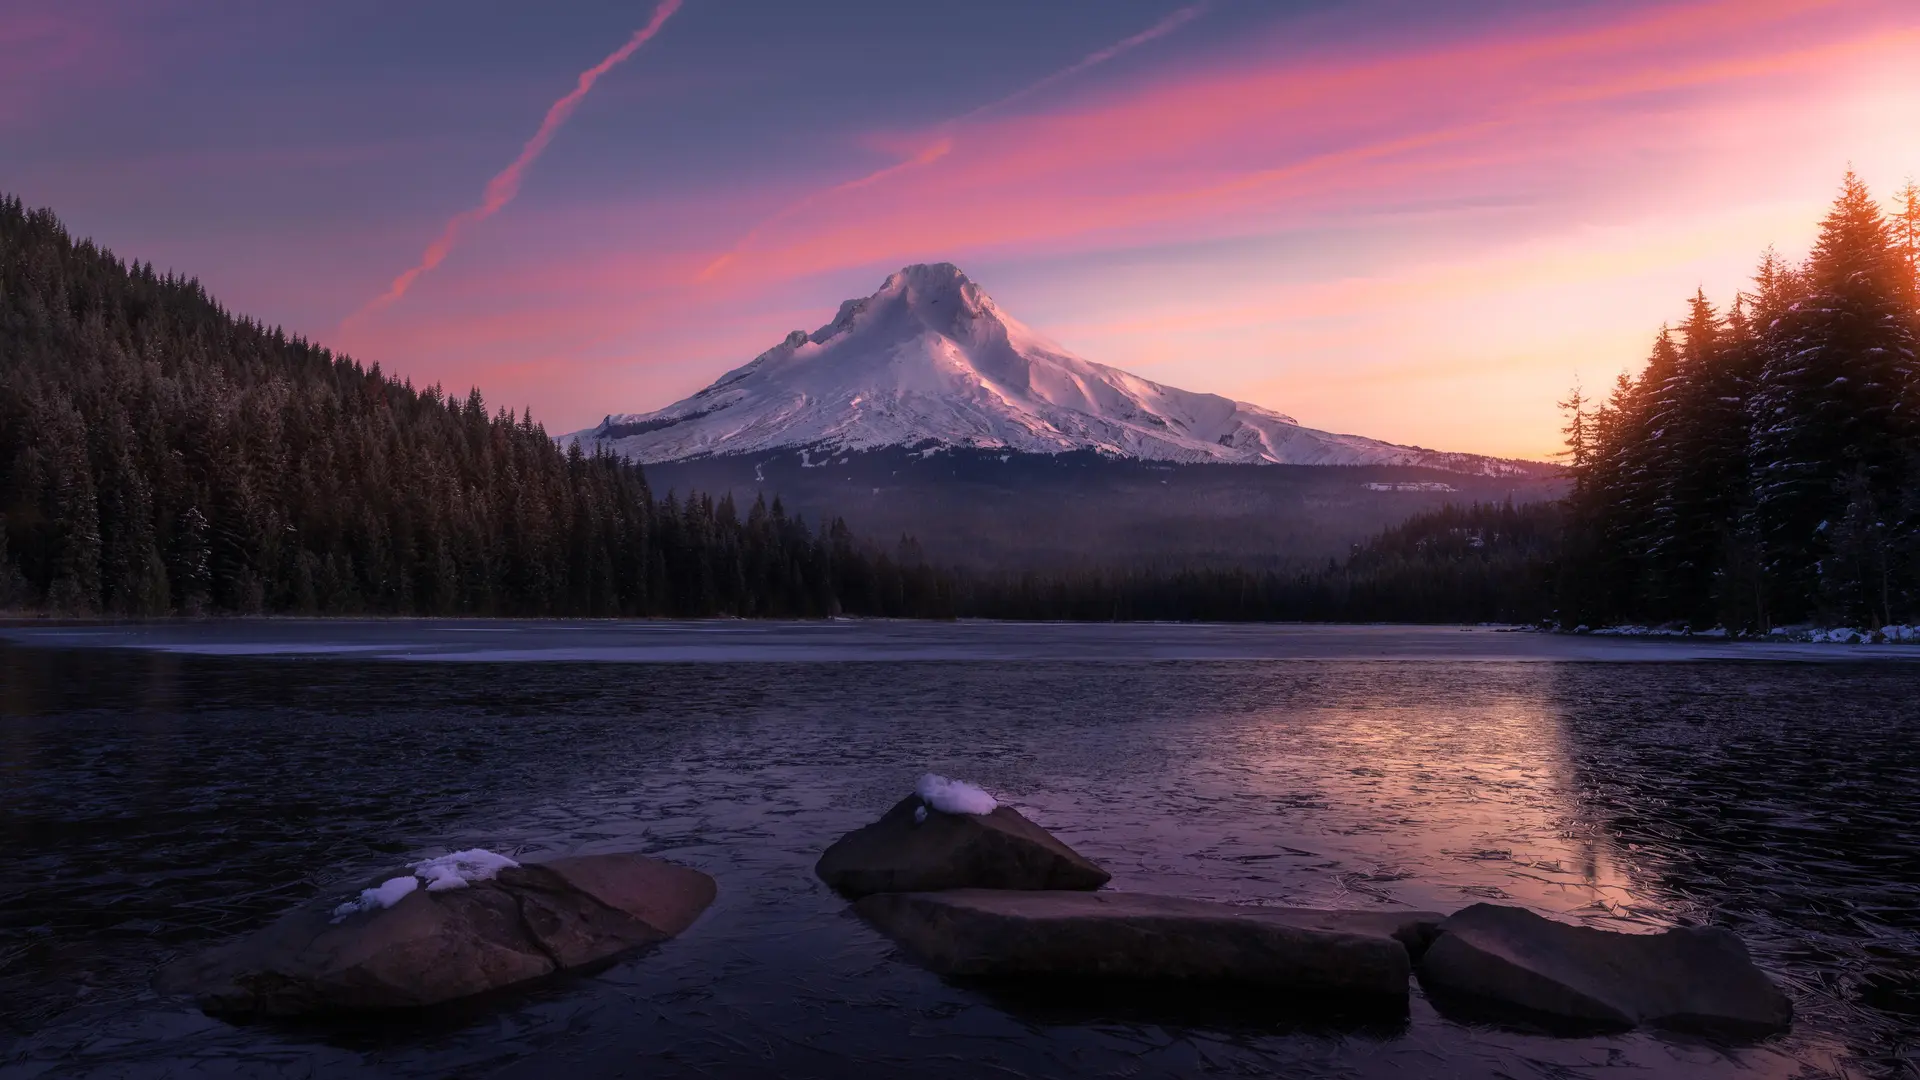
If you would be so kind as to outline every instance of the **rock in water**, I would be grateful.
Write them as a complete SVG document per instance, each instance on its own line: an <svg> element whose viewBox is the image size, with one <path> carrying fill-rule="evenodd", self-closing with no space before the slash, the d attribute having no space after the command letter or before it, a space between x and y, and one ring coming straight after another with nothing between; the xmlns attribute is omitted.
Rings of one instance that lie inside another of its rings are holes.
<svg viewBox="0 0 1920 1080"><path fill-rule="evenodd" d="M985 814L951 814L928 809L920 796L908 796L876 822L843 836L822 855L815 872L835 890L854 898L882 892L902 892L968 888L1009 889L1097 889L1109 880L1109 874L1004 804Z"/></svg>
<svg viewBox="0 0 1920 1080"><path fill-rule="evenodd" d="M1420 941L1441 917L1436 913L1336 911L1247 906L1135 893L964 889L944 892L875 894L857 901L854 909L940 974L992 978L1124 979L1150 982L1248 984L1295 993L1406 1001L1410 970L1408 941Z"/></svg>
<svg viewBox="0 0 1920 1080"><path fill-rule="evenodd" d="M1646 1025L1685 1030L1717 1030L1756 1034L1786 1029L1791 1019L1791 1004L1782 992L1753 964L1742 942L1733 933L1718 927L1679 928L1651 935L1619 933L1558 923L1521 908L1478 903L1446 919L1420 963L1419 976L1427 989L1556 1019L1615 1027Z"/></svg>
<svg viewBox="0 0 1920 1080"><path fill-rule="evenodd" d="M623 951L665 940L684 931L715 898L714 880L698 871L634 854L571 857L503 869L493 879L441 891L413 890L391 905L336 918L333 902L309 904L252 936L173 966L162 977L162 990L192 994L209 1013L274 1016L426 1006L508 986L609 958Z"/></svg>

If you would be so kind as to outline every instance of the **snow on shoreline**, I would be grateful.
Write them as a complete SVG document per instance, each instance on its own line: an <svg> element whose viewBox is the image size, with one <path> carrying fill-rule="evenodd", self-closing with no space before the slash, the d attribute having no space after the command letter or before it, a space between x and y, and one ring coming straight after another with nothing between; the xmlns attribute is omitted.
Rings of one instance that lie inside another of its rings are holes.
<svg viewBox="0 0 1920 1080"><path fill-rule="evenodd" d="M412 873L388 879L377 886L363 890L357 897L335 907L332 920L337 923L356 913L389 908L423 886L430 892L464 888L473 882L493 879L500 870L520 866L514 859L485 849L473 848L410 864Z"/></svg>
<svg viewBox="0 0 1920 1080"><path fill-rule="evenodd" d="M1889 625L1877 629L1840 627L1828 628L1802 626L1774 628L1766 634L1731 633L1722 626L1698 632L1672 628L1630 625L1589 628L1583 625L1572 630L1576 634L1611 637L1695 638L1804 643L1859 644L1920 644L1920 625Z"/></svg>
<svg viewBox="0 0 1920 1080"><path fill-rule="evenodd" d="M996 798L977 786L929 772L921 776L915 786L915 793L922 801L935 810L948 814L984 815L992 813L999 805Z"/></svg>

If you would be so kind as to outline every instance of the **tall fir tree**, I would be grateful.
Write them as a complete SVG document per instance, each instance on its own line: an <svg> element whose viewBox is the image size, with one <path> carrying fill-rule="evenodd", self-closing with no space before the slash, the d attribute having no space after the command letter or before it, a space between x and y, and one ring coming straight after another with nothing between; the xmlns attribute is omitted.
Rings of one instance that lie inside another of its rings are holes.
<svg viewBox="0 0 1920 1080"><path fill-rule="evenodd" d="M1660 620L1681 620L1705 628L1717 621L1714 585L1726 541L1725 530L1745 455L1744 395L1730 352L1726 326L1701 289L1691 300L1675 367L1656 400L1648 450L1660 487L1653 506L1648 551L1651 584L1650 609Z"/></svg>
<svg viewBox="0 0 1920 1080"><path fill-rule="evenodd" d="M1827 561L1835 552L1835 530L1848 516L1889 514L1906 487L1916 431L1912 398L1915 372L1913 311L1906 302L1905 269L1895 250L1886 219L1861 180L1849 171L1803 274L1804 294L1781 315L1769 341L1751 405L1754 497L1771 605L1780 619L1806 618L1830 606L1857 606L1860 584L1849 563Z"/></svg>
<svg viewBox="0 0 1920 1080"><path fill-rule="evenodd" d="M1910 178L1901 191L1896 194L1890 222L1894 249L1905 267L1906 300L1910 309L1920 313L1920 184Z"/></svg>

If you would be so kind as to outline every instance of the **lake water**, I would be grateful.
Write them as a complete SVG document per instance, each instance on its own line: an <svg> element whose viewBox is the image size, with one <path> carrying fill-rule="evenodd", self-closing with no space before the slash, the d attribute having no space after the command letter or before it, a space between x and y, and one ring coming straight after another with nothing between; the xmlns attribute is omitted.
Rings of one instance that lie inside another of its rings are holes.
<svg viewBox="0 0 1920 1080"><path fill-rule="evenodd" d="M0 1077L289 1076L947 1076L1667 1077L1914 1076L1920 1008L1920 650L1607 641L1474 631L1368 628L277 622L0 628L0 836ZM1417 989L1405 1021L1366 1023L1121 1001L1079 1002L946 983L898 953L811 875L820 849L885 810L927 768L980 782L1114 873L1112 887L1250 903L1452 910L1486 898L1620 930L1712 921L1733 928L1796 1002L1790 1034L1742 1046L1645 1034L1568 1039L1441 1016ZM696 866L719 880L719 901L687 935L598 975L397 1022L233 1027L150 989L158 966L403 861L475 845L527 856L637 849Z"/></svg>

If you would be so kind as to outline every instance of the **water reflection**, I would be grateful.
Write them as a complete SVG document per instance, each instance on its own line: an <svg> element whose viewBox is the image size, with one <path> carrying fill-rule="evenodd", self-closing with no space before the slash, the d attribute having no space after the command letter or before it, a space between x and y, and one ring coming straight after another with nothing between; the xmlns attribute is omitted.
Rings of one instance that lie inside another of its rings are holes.
<svg viewBox="0 0 1920 1080"><path fill-rule="evenodd" d="M1383 663L483 665L456 667L0 650L0 770L11 798L0 809L0 840L15 857L0 874L0 1009L20 1036L0 1054L0 1069L55 1062L71 1073L437 1075L505 1069L612 1076L643 1061L653 1075L870 1072L1182 1075L1209 1069L1313 1075L1574 1075L1617 1066L1649 1075L1799 1075L1808 1067L1901 1075L1915 1014L1917 892L1913 677L1896 668ZM942 982L900 957L811 877L811 862L829 839L875 816L925 767L978 779L1114 871L1114 886L1255 903L1452 909L1488 897L1602 925L1645 927L1708 920L1733 924L1791 988L1804 1019L1791 1036L1741 1050L1637 1035L1564 1041L1450 1024L1417 995L1405 1026L1279 1028L1066 1002L1037 1005ZM409 855L474 844L530 853L641 848L696 865L719 878L722 897L696 930L642 961L424 1026L230 1029L149 992L149 973L172 954L259 925L284 907Z"/></svg>
<svg viewBox="0 0 1920 1080"><path fill-rule="evenodd" d="M1916 741L1915 686L1854 670L1823 678L1788 667L1746 680L1708 669L1675 672L1671 679L1593 680L1558 672L1555 692L1569 719L1570 752L1587 814L1630 852L1634 864L1682 921L1713 921L1734 928L1795 996L1804 1030L1816 1028L1845 1034L1834 1044L1808 1036L1809 1053L1837 1072L1849 1056L1891 1073L1908 1073L1920 1014L1920 891L1912 856L1920 847L1920 820L1910 796L1920 785L1920 741Z"/></svg>

